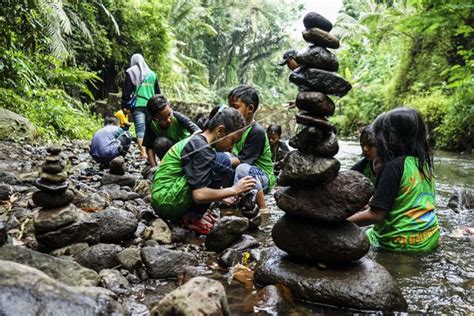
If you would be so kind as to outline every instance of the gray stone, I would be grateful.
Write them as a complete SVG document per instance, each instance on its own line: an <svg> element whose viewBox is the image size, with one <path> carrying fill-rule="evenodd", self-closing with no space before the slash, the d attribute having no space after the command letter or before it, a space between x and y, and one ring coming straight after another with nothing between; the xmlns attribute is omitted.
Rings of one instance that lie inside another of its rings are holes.
<svg viewBox="0 0 474 316"><path fill-rule="evenodd" d="M272 237L276 246L289 254L291 258L311 263L324 262L348 262L358 260L368 253L370 245L366 234L358 227L354 224L346 221L335 223L327 223L323 222L284 215L277 222L274 226L272 232Z"/></svg>
<svg viewBox="0 0 474 316"><path fill-rule="evenodd" d="M300 91L296 98L295 104L300 110L305 111L313 115L322 117L327 116L333 116L335 109L335 105L333 101L329 97L324 94L320 92L310 91Z"/></svg>
<svg viewBox="0 0 474 316"><path fill-rule="evenodd" d="M54 208L63 206L67 205L73 201L74 197L73 193L68 190L61 192L57 193L53 193L44 191L38 191L33 194L32 199L36 206L47 208Z"/></svg>
<svg viewBox="0 0 474 316"><path fill-rule="evenodd" d="M113 268L119 266L116 256L121 250L122 252L122 247L114 244L98 244L90 247L75 255L73 259L83 266L92 269L98 272L104 269L108 269Z"/></svg>
<svg viewBox="0 0 474 316"><path fill-rule="evenodd" d="M260 243L256 238L245 234L241 236L239 240L238 240L233 244L232 244L230 248L241 252L246 250L249 249L259 247Z"/></svg>
<svg viewBox="0 0 474 316"><path fill-rule="evenodd" d="M70 206L48 209L42 209L35 215L34 220L34 225L36 233L40 233L47 232L61 228L72 223L77 219L78 215L78 211L74 205L68 205Z"/></svg>
<svg viewBox="0 0 474 316"><path fill-rule="evenodd" d="M43 173L56 174L61 173L63 170L65 166L65 162L63 161L59 161L57 162L47 162L43 164L41 169Z"/></svg>
<svg viewBox="0 0 474 316"><path fill-rule="evenodd" d="M1 246L6 242L8 237L7 230L7 226L1 218L0 219L0 246Z"/></svg>
<svg viewBox="0 0 474 316"><path fill-rule="evenodd" d="M224 250L222 254L219 259L219 264L224 267L229 267L233 266L238 263L240 263L243 257L244 252L249 249L259 247L260 243L257 239L249 235L243 234L241 238L230 247Z"/></svg>
<svg viewBox="0 0 474 316"><path fill-rule="evenodd" d="M57 145L51 145L53 146L49 146L46 150L50 155L59 155L62 150L61 146Z"/></svg>
<svg viewBox="0 0 474 316"><path fill-rule="evenodd" d="M461 210L465 210L465 209L469 210L474 208L474 190L467 189L463 188L455 188L449 199L448 204L447 206L451 209L456 212L458 212Z"/></svg>
<svg viewBox="0 0 474 316"><path fill-rule="evenodd" d="M122 186L128 186L132 188L134 187L137 180L138 179L134 176L126 174L124 175L120 175L106 174L102 177L101 181L102 185L113 184L113 183L118 184Z"/></svg>
<svg viewBox="0 0 474 316"><path fill-rule="evenodd" d="M369 179L357 172L353 171L342 171L334 179L325 186L305 187L298 188L294 187L288 187L279 189L275 194L275 199L279 208L283 210L288 214L325 221L337 222L345 219L362 209L368 202L374 191L373 186Z"/></svg>
<svg viewBox="0 0 474 316"><path fill-rule="evenodd" d="M337 137L334 133L325 134L320 130L314 127L306 127L301 131L289 140L289 145L297 149L301 152L307 154L329 158L333 157L338 153L339 147Z"/></svg>
<svg viewBox="0 0 474 316"><path fill-rule="evenodd" d="M319 46L336 49L340 47L340 44L338 39L332 35L327 32L315 27L313 27L302 32L304 40L313 44L317 46Z"/></svg>
<svg viewBox="0 0 474 316"><path fill-rule="evenodd" d="M167 295L155 306L151 310L151 315L230 315L230 312L224 287L220 282L204 277L199 276L192 279Z"/></svg>
<svg viewBox="0 0 474 316"><path fill-rule="evenodd" d="M97 286L100 280L98 275L95 271L83 267L74 261L58 258L31 250L27 248L23 248L18 246L5 246L0 248L0 260L6 260L30 266L43 272L52 278L70 286Z"/></svg>
<svg viewBox="0 0 474 316"><path fill-rule="evenodd" d="M43 172L40 173L40 178L44 181L52 183L61 183L67 180L67 172L65 171L61 171L60 173L54 174Z"/></svg>
<svg viewBox="0 0 474 316"><path fill-rule="evenodd" d="M173 243L184 243L186 240L187 232L184 228L177 226L171 228L171 238Z"/></svg>
<svg viewBox="0 0 474 316"><path fill-rule="evenodd" d="M122 267L127 270L131 272L132 272L142 265L142 262L140 253L140 249L136 248L131 248L131 247L125 249L118 253L117 254L117 260L121 266Z"/></svg>
<svg viewBox="0 0 474 316"><path fill-rule="evenodd" d="M2 171L0 171L0 182L11 185L23 185L23 181L16 175L13 173Z"/></svg>
<svg viewBox="0 0 474 316"><path fill-rule="evenodd" d="M87 243L74 243L76 244L69 245L55 250L51 252L51 255L58 257L65 256L73 256L82 251L90 247Z"/></svg>
<svg viewBox="0 0 474 316"><path fill-rule="evenodd" d="M13 189L11 185L5 184L0 184L0 201L6 201L10 199L10 197L13 193Z"/></svg>
<svg viewBox="0 0 474 316"><path fill-rule="evenodd" d="M121 200L125 201L128 200L132 200L141 197L139 193L123 190L125 189L121 189L120 185L116 184L107 184L109 185L102 186L99 190L105 192L110 200Z"/></svg>
<svg viewBox="0 0 474 316"><path fill-rule="evenodd" d="M311 68L316 68L325 70L330 71L337 71L339 67L339 64L336 56L323 47L315 46L310 46L310 47L300 52L296 55L295 59L298 65L302 65Z"/></svg>
<svg viewBox="0 0 474 316"><path fill-rule="evenodd" d="M119 243L123 241L129 240L134 238L134 234L138 226L138 221L131 212L116 208L108 208L108 209L94 213L92 216L99 225L99 230L95 233L99 235L99 239L101 242L112 243Z"/></svg>
<svg viewBox="0 0 474 316"><path fill-rule="evenodd" d="M247 218L234 216L225 216L220 219L214 226L210 233L206 237L205 245L208 250L213 251L219 252L225 249L240 238L248 229L249 225L249 221Z"/></svg>
<svg viewBox="0 0 474 316"><path fill-rule="evenodd" d="M3 315L23 315L27 316L40 315L49 315L53 316L68 315L126 315L119 303L115 301L115 297L114 293L102 288L90 287L74 287L65 285L51 278L44 273L36 269L10 261L0 261L0 310Z"/></svg>
<svg viewBox="0 0 474 316"><path fill-rule="evenodd" d="M161 219L155 219L150 226L145 229L144 234L144 238L157 241L160 244L170 244L172 240L172 234L170 229L166 223Z"/></svg>
<svg viewBox="0 0 474 316"><path fill-rule="evenodd" d="M86 211L95 211L102 210L107 206L107 202L101 194L97 193L93 193L93 194L85 196L74 203L78 206L78 207Z"/></svg>
<svg viewBox="0 0 474 316"><path fill-rule="evenodd" d="M125 161L123 156L119 156L110 161L109 165L110 173L114 175L124 175L126 170L125 169Z"/></svg>
<svg viewBox="0 0 474 316"><path fill-rule="evenodd" d="M321 158L308 154L301 153L299 150L288 152L282 163L282 168L277 180L280 186L288 186L321 185L329 182L336 176L340 168L340 163L337 159L329 158Z"/></svg>
<svg viewBox="0 0 474 316"><path fill-rule="evenodd" d="M30 141L34 142L36 137L37 133L35 126L28 120L22 116L18 114L3 108L0 108L0 140L15 141Z"/></svg>
<svg viewBox="0 0 474 316"><path fill-rule="evenodd" d="M321 130L326 133L333 132L335 131L335 127L326 119L322 117L316 117L307 112L303 111L302 111L296 114L296 121L298 124L302 124L311 127L315 127Z"/></svg>
<svg viewBox="0 0 474 316"><path fill-rule="evenodd" d="M191 266L199 264L196 258L193 254L180 251L170 250L163 247L146 247L141 249L141 256L150 277L157 279L174 278L179 274L183 272L186 266Z"/></svg>
<svg viewBox="0 0 474 316"><path fill-rule="evenodd" d="M64 192L68 187L69 184L67 180L61 183L52 183L45 181L44 181L40 178L39 178L34 181L34 185L40 190L54 193Z"/></svg>
<svg viewBox="0 0 474 316"><path fill-rule="evenodd" d="M303 19L303 23L306 29L315 28L315 27L323 30L327 32L330 32L332 28L332 23L321 15L315 12L308 12Z"/></svg>
<svg viewBox="0 0 474 316"><path fill-rule="evenodd" d="M350 83L343 78L334 73L314 68L307 68L297 72L292 72L290 75L290 81L298 86L302 86L307 90L321 92L326 94L335 95L341 97L345 95L350 91L352 87Z"/></svg>
<svg viewBox="0 0 474 316"><path fill-rule="evenodd" d="M126 278L117 270L107 269L103 269L99 273L103 286L118 295L129 295L131 290L130 284Z"/></svg>
<svg viewBox="0 0 474 316"><path fill-rule="evenodd" d="M296 299L304 301L360 310L406 311L407 304L395 281L385 268L373 261L366 258L348 265L329 267L325 270L321 270L316 266L292 262L285 253L275 248L270 248L262 257L255 269L254 278L255 282L260 285L281 284L289 288Z"/></svg>

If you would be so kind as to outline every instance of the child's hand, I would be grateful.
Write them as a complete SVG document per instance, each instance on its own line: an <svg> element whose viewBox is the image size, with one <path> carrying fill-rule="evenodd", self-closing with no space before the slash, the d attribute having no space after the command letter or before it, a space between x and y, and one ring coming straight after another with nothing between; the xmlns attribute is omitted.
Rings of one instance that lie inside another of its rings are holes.
<svg viewBox="0 0 474 316"><path fill-rule="evenodd" d="M234 183L234 187L236 191L236 195L245 192L254 188L256 184L256 180L252 177L250 176L246 176L238 181L235 185Z"/></svg>

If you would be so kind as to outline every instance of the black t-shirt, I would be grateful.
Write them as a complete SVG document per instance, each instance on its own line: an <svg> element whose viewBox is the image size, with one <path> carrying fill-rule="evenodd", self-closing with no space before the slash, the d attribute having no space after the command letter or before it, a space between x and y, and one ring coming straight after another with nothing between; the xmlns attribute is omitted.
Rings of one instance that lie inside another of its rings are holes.
<svg viewBox="0 0 474 316"><path fill-rule="evenodd" d="M183 149L181 153L181 162L184 173L192 190L208 187L211 183L213 173L212 169L216 158L216 153L207 142L206 138L199 134L192 136Z"/></svg>
<svg viewBox="0 0 474 316"><path fill-rule="evenodd" d="M266 133L262 126L258 123L254 123L246 138L245 143L237 158L239 159L241 163L246 163L250 165L255 165L255 163L258 159L263 153L264 149Z"/></svg>
<svg viewBox="0 0 474 316"><path fill-rule="evenodd" d="M376 182L375 188L375 192L370 202L369 201L369 206L386 211L390 211L392 209L395 198L398 196L400 185L404 170L404 164L405 158L403 155L402 157L398 157L386 163L384 163Z"/></svg>
<svg viewBox="0 0 474 316"><path fill-rule="evenodd" d="M350 170L356 171L360 173L364 174L364 172L368 163L371 163L368 159L364 158L360 160L353 166L352 166Z"/></svg>

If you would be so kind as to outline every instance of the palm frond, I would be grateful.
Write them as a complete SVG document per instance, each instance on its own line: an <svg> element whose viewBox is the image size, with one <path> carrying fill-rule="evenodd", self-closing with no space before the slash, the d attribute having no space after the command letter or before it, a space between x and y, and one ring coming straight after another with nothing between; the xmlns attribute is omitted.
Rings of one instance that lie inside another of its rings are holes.
<svg viewBox="0 0 474 316"><path fill-rule="evenodd" d="M112 14L105 6L101 1L97 1L99 2L96 2L104 12L110 19L112 22L112 23L114 26L115 31L117 35L120 35L120 29L117 22Z"/></svg>

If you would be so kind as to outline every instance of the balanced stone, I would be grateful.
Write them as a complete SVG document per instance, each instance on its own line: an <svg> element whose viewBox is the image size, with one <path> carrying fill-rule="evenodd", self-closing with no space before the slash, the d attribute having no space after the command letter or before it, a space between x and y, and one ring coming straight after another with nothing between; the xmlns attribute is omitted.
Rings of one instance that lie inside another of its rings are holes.
<svg viewBox="0 0 474 316"><path fill-rule="evenodd" d="M333 116L335 109L335 105L333 101L323 93L312 91L302 91L298 93L295 104L299 109L307 112L317 116Z"/></svg>
<svg viewBox="0 0 474 316"><path fill-rule="evenodd" d="M43 209L36 214L34 218L34 225L36 233L48 232L54 230L61 228L72 223L77 219L78 215L78 211L73 204L68 206L56 208L47 209Z"/></svg>
<svg viewBox="0 0 474 316"><path fill-rule="evenodd" d="M337 137L334 133L324 134L318 129L314 127L307 127L290 139L289 142L290 146L298 149L304 153L330 158L336 155L339 149Z"/></svg>
<svg viewBox="0 0 474 316"><path fill-rule="evenodd" d="M46 162L50 162L52 163L61 161L61 156L57 155L50 155L45 158Z"/></svg>
<svg viewBox="0 0 474 316"><path fill-rule="evenodd" d="M66 171L61 171L60 173L54 174L47 173L43 172L40 174L40 178L45 181L52 183L61 183L67 180L67 175Z"/></svg>
<svg viewBox="0 0 474 316"><path fill-rule="evenodd" d="M62 150L60 146L52 145L54 146L51 146L46 149L49 154L52 155L59 155L59 154L61 151Z"/></svg>
<svg viewBox="0 0 474 316"><path fill-rule="evenodd" d="M313 265L293 262L284 252L276 248L271 248L264 252L261 259L255 268L254 279L259 285L281 284L289 288L294 296L299 300L360 310L406 311L407 303L395 281L386 269L372 260L365 258L347 265L329 267L324 271Z"/></svg>
<svg viewBox="0 0 474 316"><path fill-rule="evenodd" d="M206 238L205 245L208 250L218 252L223 250L230 246L231 244L240 239L244 232L248 230L249 226L249 221L247 218L234 216L227 216L220 219L213 228Z"/></svg>
<svg viewBox="0 0 474 316"><path fill-rule="evenodd" d="M64 206L72 202L74 198L74 194L71 191L67 190L62 192L57 193L53 193L45 191L39 191L35 192L32 196L33 201L36 206L40 206L44 208L52 208Z"/></svg>
<svg viewBox="0 0 474 316"><path fill-rule="evenodd" d="M36 179L34 184L38 189L43 190L49 192L55 193L59 192L64 191L68 188L68 183L69 182L65 181L61 183L52 183L45 181L44 182L41 178L37 178L39 179Z"/></svg>
<svg viewBox="0 0 474 316"><path fill-rule="evenodd" d="M300 87L314 91L321 92L326 94L335 95L341 97L345 95L350 91L352 87L350 83L343 78L334 73L314 68L307 68L297 72L292 72L289 78L290 81Z"/></svg>
<svg viewBox="0 0 474 316"><path fill-rule="evenodd" d="M329 121L324 118L316 117L312 116L309 112L302 111L296 114L296 122L303 125L316 127L326 132L331 132L335 130L335 127L329 123Z"/></svg>
<svg viewBox="0 0 474 316"><path fill-rule="evenodd" d="M330 32L332 28L332 23L321 15L315 12L308 12L310 13L306 14L303 20L303 23L306 29L315 28L313 27L319 28L327 32Z"/></svg>
<svg viewBox="0 0 474 316"><path fill-rule="evenodd" d="M43 173L56 174L57 174L64 170L65 164L63 161L59 161L57 162L47 162L43 164L41 169Z"/></svg>
<svg viewBox="0 0 474 316"><path fill-rule="evenodd" d="M331 182L324 186L298 188L292 187L282 188L275 193L275 199L279 208L280 208L288 214L325 221L341 221L352 215L362 209L368 202L374 191L373 186L369 179L357 172L353 171L343 171L336 176Z"/></svg>
<svg viewBox="0 0 474 316"><path fill-rule="evenodd" d="M298 53L295 58L296 62L300 65L305 66L309 68L316 68L325 70L330 71L337 71L339 67L338 61L334 54L329 51L323 47L315 46L310 46L310 47Z"/></svg>
<svg viewBox="0 0 474 316"><path fill-rule="evenodd" d="M358 260L368 253L370 245L366 234L356 225L347 221L335 223L328 223L307 219L302 220L301 218L288 215L283 215L274 226L272 232L272 237L276 246L289 254L291 258L310 263L325 262L348 262Z"/></svg>
<svg viewBox="0 0 474 316"><path fill-rule="evenodd" d="M297 150L288 153L283 160L281 172L278 178L278 184L282 186L293 186L316 185L320 185L331 181L337 174L340 168L340 162L336 159L322 158L309 154L305 154Z"/></svg>
<svg viewBox="0 0 474 316"><path fill-rule="evenodd" d="M124 175L125 173L125 161L123 156L119 156L115 158L109 163L110 173L116 175Z"/></svg>
<svg viewBox="0 0 474 316"><path fill-rule="evenodd" d="M319 46L336 49L340 47L340 44L338 39L332 35L325 31L315 27L313 27L302 32L304 40L313 44L317 46Z"/></svg>

